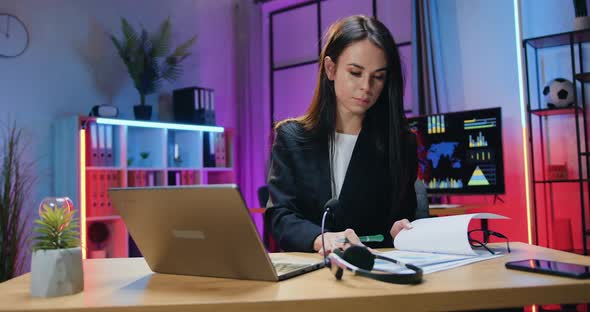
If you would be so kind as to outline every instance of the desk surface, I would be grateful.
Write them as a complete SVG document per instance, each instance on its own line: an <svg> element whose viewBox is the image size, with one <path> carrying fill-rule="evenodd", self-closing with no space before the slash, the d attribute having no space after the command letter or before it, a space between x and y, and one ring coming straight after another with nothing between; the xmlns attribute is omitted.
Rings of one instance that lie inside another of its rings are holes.
<svg viewBox="0 0 590 312"><path fill-rule="evenodd" d="M85 291L75 295L46 299L29 297L30 273L0 284L0 311L44 311L67 310L136 311L221 311L240 310L240 312L276 310L285 311L343 311L370 308L371 311L391 311L394 307L400 311L433 310L451 310L497 308L532 304L573 303L590 302L590 280L579 280L504 269L504 262L534 257L590 265L590 258L521 243L513 243L513 254L441 272L426 275L422 284L413 286L389 284L353 275L346 272L342 281L336 281L326 268L281 282L264 282L156 274L152 273L142 258L133 258L86 260L84 264L85 282ZM303 254L310 257L319 256L315 254Z"/></svg>

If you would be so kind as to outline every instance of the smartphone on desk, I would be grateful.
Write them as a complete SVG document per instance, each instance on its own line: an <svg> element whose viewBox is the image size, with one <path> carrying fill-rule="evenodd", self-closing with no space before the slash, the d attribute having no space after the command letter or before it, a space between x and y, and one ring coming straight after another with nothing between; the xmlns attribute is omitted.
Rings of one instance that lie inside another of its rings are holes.
<svg viewBox="0 0 590 312"><path fill-rule="evenodd" d="M561 276L570 277L581 279L586 279L590 278L590 266L581 265L577 264L546 260L536 259L525 259L527 260L513 261L505 263L506 268L525 271Z"/></svg>

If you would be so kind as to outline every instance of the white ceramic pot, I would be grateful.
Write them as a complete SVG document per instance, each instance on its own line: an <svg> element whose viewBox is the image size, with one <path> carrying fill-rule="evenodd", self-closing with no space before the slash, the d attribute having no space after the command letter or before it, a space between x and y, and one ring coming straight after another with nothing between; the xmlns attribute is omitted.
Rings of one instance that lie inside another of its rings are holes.
<svg viewBox="0 0 590 312"><path fill-rule="evenodd" d="M50 297L74 294L83 290L84 283L83 281L82 254L80 248L71 248L67 249L43 250L33 251L31 265L31 295L35 297Z"/></svg>

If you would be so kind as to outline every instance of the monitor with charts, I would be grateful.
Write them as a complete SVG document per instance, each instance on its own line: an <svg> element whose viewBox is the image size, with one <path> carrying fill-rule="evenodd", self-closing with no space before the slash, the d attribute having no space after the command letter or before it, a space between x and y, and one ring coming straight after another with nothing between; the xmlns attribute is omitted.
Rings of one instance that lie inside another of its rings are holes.
<svg viewBox="0 0 590 312"><path fill-rule="evenodd" d="M429 194L501 194L505 193L503 154L501 108L485 109L430 115L408 118L411 131L415 133L418 146L418 179L424 183Z"/></svg>

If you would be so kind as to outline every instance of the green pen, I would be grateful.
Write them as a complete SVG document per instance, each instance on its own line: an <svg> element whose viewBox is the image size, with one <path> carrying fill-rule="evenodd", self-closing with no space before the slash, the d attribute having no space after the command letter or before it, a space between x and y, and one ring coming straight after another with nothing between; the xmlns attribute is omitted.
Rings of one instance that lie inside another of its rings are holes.
<svg viewBox="0 0 590 312"><path fill-rule="evenodd" d="M360 236L359 238L360 242L364 243L369 242L381 242L384 240L384 236L380 234L376 235L366 236ZM337 242L342 243L350 243L350 241L346 238L342 239L338 239Z"/></svg>

